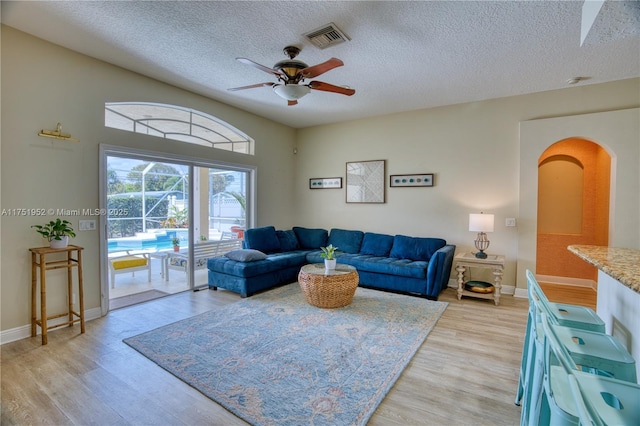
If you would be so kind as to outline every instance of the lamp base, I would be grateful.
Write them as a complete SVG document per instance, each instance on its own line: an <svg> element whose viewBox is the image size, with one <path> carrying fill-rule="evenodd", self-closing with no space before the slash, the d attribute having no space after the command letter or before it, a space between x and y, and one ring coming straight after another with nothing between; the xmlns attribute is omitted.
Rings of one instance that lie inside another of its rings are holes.
<svg viewBox="0 0 640 426"><path fill-rule="evenodd" d="M487 258L487 254L482 251L480 251L475 254L475 257L481 259L485 259Z"/></svg>
<svg viewBox="0 0 640 426"><path fill-rule="evenodd" d="M487 254L483 251L489 248L490 243L485 232L479 232L476 240L475 241L475 248L480 251L475 254L476 258L483 259L487 259Z"/></svg>

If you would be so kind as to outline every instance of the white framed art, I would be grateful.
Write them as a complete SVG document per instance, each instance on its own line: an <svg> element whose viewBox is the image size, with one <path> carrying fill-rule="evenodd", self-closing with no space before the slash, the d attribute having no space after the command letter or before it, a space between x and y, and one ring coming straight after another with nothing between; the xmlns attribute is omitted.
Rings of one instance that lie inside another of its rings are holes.
<svg viewBox="0 0 640 426"><path fill-rule="evenodd" d="M373 161L346 162L346 203L385 203L385 174L386 160L375 160Z"/></svg>

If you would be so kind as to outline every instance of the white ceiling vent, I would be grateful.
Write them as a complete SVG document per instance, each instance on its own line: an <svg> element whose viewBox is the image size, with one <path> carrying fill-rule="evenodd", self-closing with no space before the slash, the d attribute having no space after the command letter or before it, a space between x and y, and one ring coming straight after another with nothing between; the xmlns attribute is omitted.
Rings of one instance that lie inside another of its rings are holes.
<svg viewBox="0 0 640 426"><path fill-rule="evenodd" d="M303 34L312 44L321 49L324 49L331 46L345 42L351 39L343 33L334 23L330 23L312 31L304 34Z"/></svg>

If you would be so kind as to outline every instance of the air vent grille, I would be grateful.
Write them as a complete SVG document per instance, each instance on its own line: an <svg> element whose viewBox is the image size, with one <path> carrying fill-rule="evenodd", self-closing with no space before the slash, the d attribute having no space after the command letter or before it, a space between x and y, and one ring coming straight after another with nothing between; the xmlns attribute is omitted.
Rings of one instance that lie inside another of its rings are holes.
<svg viewBox="0 0 640 426"><path fill-rule="evenodd" d="M310 32L303 34L312 44L321 49L324 49L331 46L351 40L333 23L328 24Z"/></svg>

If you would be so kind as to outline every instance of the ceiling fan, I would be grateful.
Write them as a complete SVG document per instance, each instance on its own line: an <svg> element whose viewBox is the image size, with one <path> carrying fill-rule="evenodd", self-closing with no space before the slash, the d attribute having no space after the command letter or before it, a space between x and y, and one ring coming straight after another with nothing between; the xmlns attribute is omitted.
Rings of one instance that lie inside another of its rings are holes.
<svg viewBox="0 0 640 426"><path fill-rule="evenodd" d="M346 87L337 86L319 81L312 81L307 84L300 84L307 78L313 78L333 69L345 65L340 59L332 58L325 62L313 66L309 66L305 63L294 58L300 53L300 49L295 46L287 46L282 50L290 59L277 62L272 68L264 66L246 58L235 58L240 62L254 67L270 74L275 75L280 83L267 82L227 89L233 91L262 87L272 87L275 93L287 101L290 107L297 104L297 100L309 93L311 89L336 93L350 96L354 94L356 90Z"/></svg>

